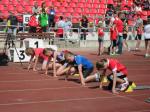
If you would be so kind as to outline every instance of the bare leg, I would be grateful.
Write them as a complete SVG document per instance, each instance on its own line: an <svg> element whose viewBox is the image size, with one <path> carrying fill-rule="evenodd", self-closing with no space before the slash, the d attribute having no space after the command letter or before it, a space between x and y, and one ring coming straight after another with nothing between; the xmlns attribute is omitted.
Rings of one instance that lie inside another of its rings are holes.
<svg viewBox="0 0 150 112"><path fill-rule="evenodd" d="M85 78L85 83L91 81L95 81L96 80L96 76L95 75L91 75Z"/></svg>

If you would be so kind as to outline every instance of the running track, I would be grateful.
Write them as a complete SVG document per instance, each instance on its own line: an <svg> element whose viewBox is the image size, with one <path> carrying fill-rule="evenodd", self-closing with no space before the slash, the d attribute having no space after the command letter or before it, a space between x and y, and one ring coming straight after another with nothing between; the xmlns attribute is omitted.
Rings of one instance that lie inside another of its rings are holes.
<svg viewBox="0 0 150 112"><path fill-rule="evenodd" d="M20 64L9 63L9 66L0 67L0 112L150 112L150 104L143 102L146 98L150 97L150 90L137 90L131 93L121 93L117 95L112 94L110 91L105 90L101 90L97 87L99 83L93 82L95 83L88 83L86 87L82 87L79 83L75 82L76 78L70 78L70 81L63 80L63 77L58 78L54 78L51 76L46 76L40 73L36 72L28 71L22 67L20 67ZM133 52L129 53L125 52L122 56L112 57L118 59L127 66L129 73L129 79L135 81L137 85L150 85L150 58L146 59L142 57L143 52ZM79 54L85 55L95 63L96 61L101 58L96 55L96 51L92 51L84 52L83 51ZM110 57L106 55L101 57ZM80 52L75 52L78 53Z"/></svg>

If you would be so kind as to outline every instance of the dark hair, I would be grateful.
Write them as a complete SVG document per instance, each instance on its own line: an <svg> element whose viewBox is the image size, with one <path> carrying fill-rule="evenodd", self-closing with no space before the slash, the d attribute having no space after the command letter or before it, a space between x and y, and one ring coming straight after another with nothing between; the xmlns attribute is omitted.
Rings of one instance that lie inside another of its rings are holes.
<svg viewBox="0 0 150 112"><path fill-rule="evenodd" d="M103 68L104 68L105 64L107 61L107 59L101 59L100 61L96 62L96 66L97 70L99 70Z"/></svg>
<svg viewBox="0 0 150 112"><path fill-rule="evenodd" d="M63 20L63 16L58 17L61 19L59 20Z"/></svg>

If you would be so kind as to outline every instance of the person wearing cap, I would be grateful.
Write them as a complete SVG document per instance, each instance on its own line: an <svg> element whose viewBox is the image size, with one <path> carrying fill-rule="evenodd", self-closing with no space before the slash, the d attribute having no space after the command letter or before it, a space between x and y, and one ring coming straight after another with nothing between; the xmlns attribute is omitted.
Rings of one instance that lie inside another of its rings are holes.
<svg viewBox="0 0 150 112"><path fill-rule="evenodd" d="M148 20L147 23L144 28L144 32L145 44L145 50L146 48L145 53L145 57L150 57L149 53L147 52L149 52L150 42L150 16L148 16Z"/></svg>
<svg viewBox="0 0 150 112"><path fill-rule="evenodd" d="M27 48L26 47L25 52L27 56L31 56L28 67L28 69L29 71L32 65L33 67L33 71L37 71L38 69L37 68L37 64L38 62L42 62L43 63L41 69L41 70L45 70L46 68L47 63L48 65L49 58L45 55L42 53L46 51L45 50L51 49L49 48Z"/></svg>

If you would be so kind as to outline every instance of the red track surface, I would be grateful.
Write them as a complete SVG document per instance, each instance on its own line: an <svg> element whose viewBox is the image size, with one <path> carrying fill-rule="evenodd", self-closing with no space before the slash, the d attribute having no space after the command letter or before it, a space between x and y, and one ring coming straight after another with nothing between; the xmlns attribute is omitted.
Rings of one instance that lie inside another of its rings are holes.
<svg viewBox="0 0 150 112"><path fill-rule="evenodd" d="M131 93L121 93L118 95L114 95L110 92L106 90L101 90L95 87L99 83L90 83L87 85L91 87L83 87L79 84L73 81L69 81L59 80L50 76L46 76L35 72L29 72L25 69L24 69L18 64L10 63L9 66L4 67L0 67L0 112L150 112L150 104L143 102L146 98L150 97L150 90L138 90ZM129 73L129 79L135 81L137 85L150 85L150 58L148 59L143 58L142 53L143 52L139 52L135 54L133 53L126 53L121 56L113 57L118 59L127 66ZM86 56L94 62L100 58L96 55L96 51L89 52L79 52ZM110 57L108 56L102 56L105 57Z"/></svg>

